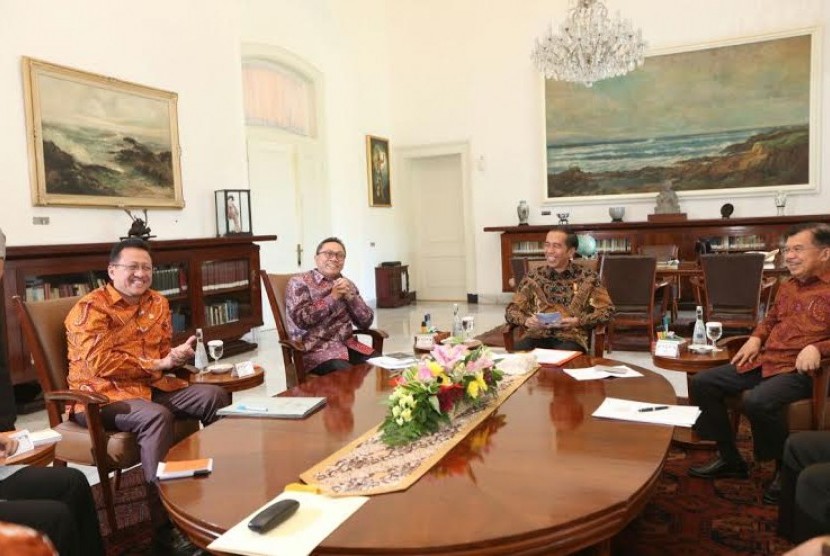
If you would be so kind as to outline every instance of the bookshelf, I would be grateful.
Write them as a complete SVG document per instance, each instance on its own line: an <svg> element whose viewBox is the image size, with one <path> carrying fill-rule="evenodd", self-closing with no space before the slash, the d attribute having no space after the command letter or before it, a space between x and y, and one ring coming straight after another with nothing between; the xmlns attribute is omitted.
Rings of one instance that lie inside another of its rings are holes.
<svg viewBox="0 0 830 556"><path fill-rule="evenodd" d="M275 241L277 236L268 235L158 241L151 241L154 268L152 288L164 294L170 303L175 342L183 341L198 328L203 328L207 339L224 339L226 355L253 349L257 346L241 340L241 336L254 327L262 325L261 294L258 276L260 267L258 242ZM10 371L13 384L35 381L36 377L11 300L14 294L31 301L85 294L108 281L106 270L111 243L17 246L8 247L2 286L3 321L0 325L0 365L5 364Z"/></svg>
<svg viewBox="0 0 830 556"><path fill-rule="evenodd" d="M641 246L673 244L678 246L680 261L696 261L695 243L697 239L707 239L712 247L713 252L732 253L758 250L767 251L779 248L784 234L793 225L811 222L821 222L830 223L830 214L793 216L709 219L662 222L612 222L588 224L575 224L568 227L578 234L590 234L597 240L597 249L600 254L635 254ZM512 291L509 281L512 275L511 259L543 259L543 245L546 234L554 225L484 227L485 232L500 232L502 291L507 292Z"/></svg>

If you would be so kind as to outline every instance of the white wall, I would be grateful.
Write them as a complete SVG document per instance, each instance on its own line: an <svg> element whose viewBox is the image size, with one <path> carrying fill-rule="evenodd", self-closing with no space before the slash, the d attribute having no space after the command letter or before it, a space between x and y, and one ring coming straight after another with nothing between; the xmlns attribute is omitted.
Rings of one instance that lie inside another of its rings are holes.
<svg viewBox="0 0 830 556"><path fill-rule="evenodd" d="M389 14L392 55L391 78L393 137L397 145L420 145L468 140L471 148L478 292L487 296L500 292L499 234L482 232L482 227L517 224L516 207L520 199L527 199L532 208L530 224L554 224L556 219L539 215L545 184L543 80L529 59L535 41L553 21L555 27L563 20L568 6L567 0L489 0L395 0ZM760 35L830 24L830 9L824 0L605 0L611 14L618 11L641 28L652 50ZM825 187L815 194L789 196L788 214L824 214L830 202L830 189ZM772 194L731 199L736 208L734 216L774 215ZM558 205L570 211L572 223L608 222L607 206L619 203ZM724 199L687 199L681 193L681 207L692 219L717 217ZM827 67L830 62L830 40L824 39L822 47L822 144L827 143L830 86ZM644 220L653 209L653 199L628 204L626 221ZM822 148L821 166L830 173L830 152ZM476 169L480 156L484 161L484 170Z"/></svg>
<svg viewBox="0 0 830 556"><path fill-rule="evenodd" d="M103 0L75 0L68 2L52 0L0 0L0 168L0 187L5 201L0 205L0 225L5 231L9 245L21 245L111 241L126 233L132 221L119 209L33 207L31 201L20 57L28 56L54 63L178 93L179 131L182 150L181 165L186 208L182 210L149 210L149 224L158 239L209 237L216 234L213 193L215 189L247 187L242 118L238 29L238 10L233 3L222 0L144 0L140 2L114 2ZM33 226L32 216L48 216L52 222L47 226ZM266 224L254 222L254 232L269 233Z"/></svg>

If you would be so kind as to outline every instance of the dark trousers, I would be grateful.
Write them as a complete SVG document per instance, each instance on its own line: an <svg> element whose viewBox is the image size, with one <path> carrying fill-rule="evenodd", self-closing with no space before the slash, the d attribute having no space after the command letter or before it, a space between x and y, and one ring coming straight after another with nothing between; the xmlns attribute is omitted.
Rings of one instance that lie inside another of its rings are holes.
<svg viewBox="0 0 830 556"><path fill-rule="evenodd" d="M354 350L348 348L349 360L333 359L325 361L312 369L310 373L320 376L342 369L348 368L358 364L365 363L368 359L382 355L382 354L375 352L369 355L365 355Z"/></svg>
<svg viewBox="0 0 830 556"><path fill-rule="evenodd" d="M230 404L230 394L217 385L196 384L174 392L152 391L152 401L138 398L120 401L105 405L101 411L102 420L105 428L135 433L139 445L141 462L146 481L151 484L156 478L158 464L166 455L174 440L174 419L184 417L197 418L206 426L217 420L216 412L221 408ZM73 418L82 426L86 426L86 413L76 413Z"/></svg>
<svg viewBox="0 0 830 556"><path fill-rule="evenodd" d="M526 337L514 343L514 351L529 351L536 348L565 350L574 351L585 352L584 347L577 343L572 341L565 341L555 338L530 338Z"/></svg>
<svg viewBox="0 0 830 556"><path fill-rule="evenodd" d="M830 431L806 431L792 434L786 442L781 469L781 496L779 500L779 533L798 544L815 536L830 534Z"/></svg>
<svg viewBox="0 0 830 556"><path fill-rule="evenodd" d="M61 556L98 556L104 554L97 515L89 483L83 473L76 469L64 468L25 467L0 482L0 521L24 525L45 533L50 539Z"/></svg>
<svg viewBox="0 0 830 556"><path fill-rule="evenodd" d="M786 408L789 403L812 396L812 379L807 375L794 372L762 378L760 368L744 373L738 373L734 365L727 364L693 375L690 382L690 397L702 412L693 428L702 438L715 441L722 457L733 462L742 459L737 449L725 401L726 397L738 395L747 390L743 398L743 410L751 425L755 460L759 462L770 460L781 460L783 447L789 433L786 418Z"/></svg>

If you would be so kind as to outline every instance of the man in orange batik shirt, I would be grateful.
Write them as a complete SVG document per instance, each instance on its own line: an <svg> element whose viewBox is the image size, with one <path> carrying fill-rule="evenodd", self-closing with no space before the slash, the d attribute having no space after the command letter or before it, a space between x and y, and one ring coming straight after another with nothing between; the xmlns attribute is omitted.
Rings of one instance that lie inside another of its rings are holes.
<svg viewBox="0 0 830 556"><path fill-rule="evenodd" d="M187 415L201 420L205 426L217 420L216 411L230 403L230 396L221 386L202 384L190 385L185 380L164 374L182 365L193 356L194 337L171 349L172 327L168 301L164 296L150 289L153 271L149 245L141 239L130 238L115 245L111 251L108 272L110 283L87 294L71 310L66 319L69 365L68 381L70 388L103 394L111 401L101 408L101 417L105 427L134 433L137 439L144 476L148 484L156 481L157 465L164 457L174 441L174 415ZM86 427L86 416L81 406L76 406L70 418ZM158 502L157 489L150 487L151 503Z"/></svg>

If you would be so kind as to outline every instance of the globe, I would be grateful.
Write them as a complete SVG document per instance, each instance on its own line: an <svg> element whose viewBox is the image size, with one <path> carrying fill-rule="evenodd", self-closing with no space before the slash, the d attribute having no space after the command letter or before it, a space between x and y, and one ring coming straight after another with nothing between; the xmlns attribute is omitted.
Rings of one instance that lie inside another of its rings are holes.
<svg viewBox="0 0 830 556"><path fill-rule="evenodd" d="M592 236L587 234L577 235L578 239L578 246L576 252L581 256L587 258L593 257L597 251L597 244L595 238Z"/></svg>

